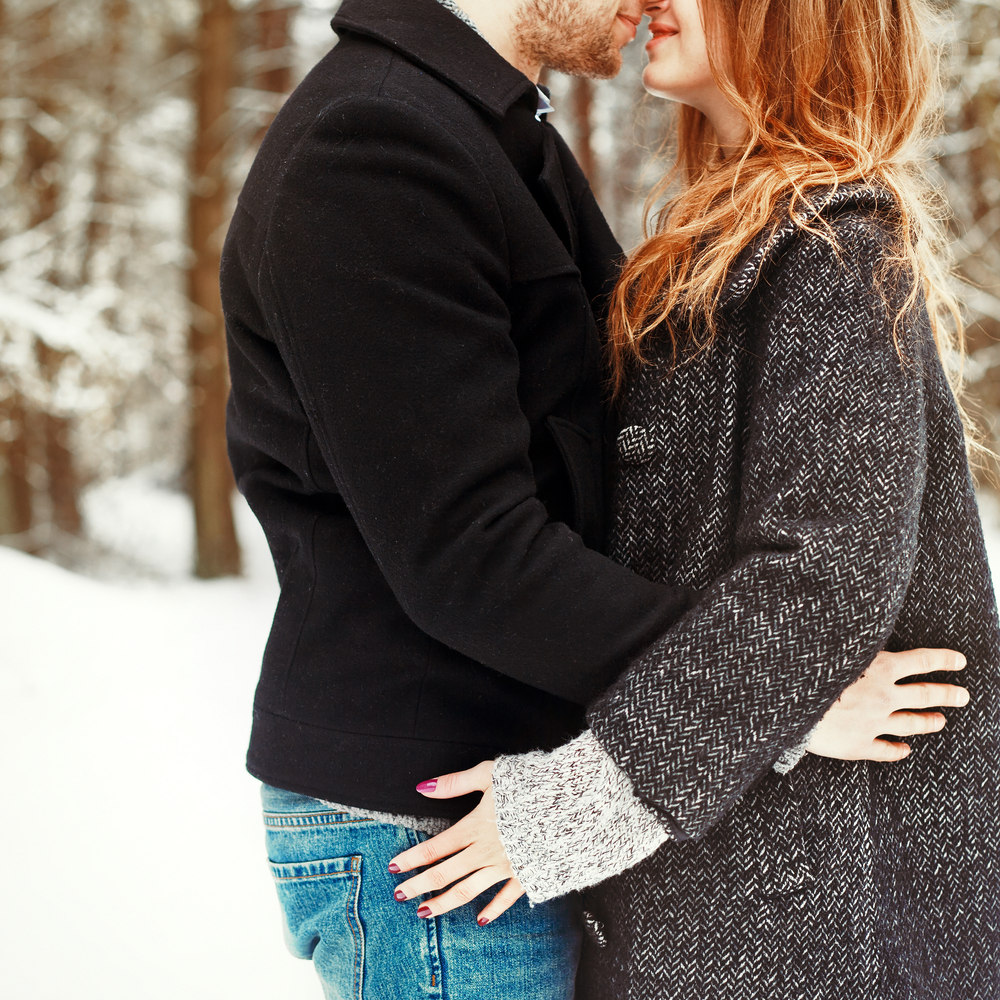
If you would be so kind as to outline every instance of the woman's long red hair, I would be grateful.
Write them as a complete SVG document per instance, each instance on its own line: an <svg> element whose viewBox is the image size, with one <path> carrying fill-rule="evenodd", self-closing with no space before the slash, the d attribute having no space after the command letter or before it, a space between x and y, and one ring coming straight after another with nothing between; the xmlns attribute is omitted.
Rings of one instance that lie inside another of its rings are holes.
<svg viewBox="0 0 1000 1000"><path fill-rule="evenodd" d="M900 225L893 261L915 278L907 305L924 293L938 345L958 388L953 350L961 354L961 316L950 290L941 200L927 179L920 147L938 123L938 53L930 38L931 11L925 0L703 0L702 11L717 83L748 123L744 148L723 158L707 117L690 107L681 108L676 166L654 189L646 209L647 236L625 265L613 295L609 324L609 350L613 389L617 393L630 366L644 358L644 341L654 333L672 340L675 364L708 347L717 333L713 314L726 277L738 254L762 232L790 215L801 227L823 231L804 198L809 189L861 180L884 186L898 202ZM656 212L651 211L679 181L680 191Z"/></svg>

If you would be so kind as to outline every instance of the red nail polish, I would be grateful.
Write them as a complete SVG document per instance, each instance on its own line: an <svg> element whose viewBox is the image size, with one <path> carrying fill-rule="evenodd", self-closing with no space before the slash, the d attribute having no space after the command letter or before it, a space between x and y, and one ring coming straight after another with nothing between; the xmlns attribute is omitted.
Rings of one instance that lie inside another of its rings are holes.
<svg viewBox="0 0 1000 1000"><path fill-rule="evenodd" d="M399 874L401 870L399 866L394 863L390 863L388 866L388 871L393 874Z"/></svg>
<svg viewBox="0 0 1000 1000"><path fill-rule="evenodd" d="M407 896L401 890L397 889L394 893L394 898L399 902L404 902L407 900Z"/></svg>
<svg viewBox="0 0 1000 1000"><path fill-rule="evenodd" d="M437 786L437 779L433 779L419 783L416 787L416 790L420 793L426 793L435 791Z"/></svg>
<svg viewBox="0 0 1000 1000"><path fill-rule="evenodd" d="M476 921L480 927L484 927L490 923L490 918L481 917Z"/></svg>
<svg viewBox="0 0 1000 1000"><path fill-rule="evenodd" d="M417 916L423 919L431 917L432 913L431 909L427 906L421 906L417 912Z"/></svg>

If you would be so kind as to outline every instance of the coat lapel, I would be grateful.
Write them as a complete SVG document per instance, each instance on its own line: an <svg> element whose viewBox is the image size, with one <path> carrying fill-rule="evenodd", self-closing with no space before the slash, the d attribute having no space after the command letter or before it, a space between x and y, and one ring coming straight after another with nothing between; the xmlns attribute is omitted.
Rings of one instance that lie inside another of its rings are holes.
<svg viewBox="0 0 1000 1000"><path fill-rule="evenodd" d="M543 128L544 133L543 146L543 162L538 181L539 204L549 221L573 259L577 259L578 251L574 214L556 141L554 127L546 123Z"/></svg>

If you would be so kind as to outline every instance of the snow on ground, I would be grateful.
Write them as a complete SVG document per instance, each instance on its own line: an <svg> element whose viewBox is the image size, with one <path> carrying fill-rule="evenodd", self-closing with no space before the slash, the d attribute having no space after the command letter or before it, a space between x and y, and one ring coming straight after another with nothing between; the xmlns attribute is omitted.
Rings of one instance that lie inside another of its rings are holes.
<svg viewBox="0 0 1000 1000"><path fill-rule="evenodd" d="M160 576L104 583L0 547L0 786L2 793L0 904L0 995L21 1000L292 1000L322 997L311 964L294 959L284 950L279 912L264 853L257 783L243 770L252 694L278 590L261 531L245 506L239 509L239 526L247 558L246 579L207 583L182 577L190 552L191 526L186 501L141 478L109 486L87 500L96 535Z"/></svg>
<svg viewBox="0 0 1000 1000"><path fill-rule="evenodd" d="M248 566L245 580L202 583L186 578L192 535L188 503L146 475L107 484L86 498L91 535L120 560L101 563L145 574L107 582L75 575L48 563L0 547L0 786L4 805L0 833L4 871L0 878L0 994L21 1000L319 1000L321 992L310 965L284 952L277 904L265 863L257 784L243 769L253 689L278 590L262 533L246 507L237 510ZM983 509L992 564L1000 567L1000 505L986 498Z"/></svg>

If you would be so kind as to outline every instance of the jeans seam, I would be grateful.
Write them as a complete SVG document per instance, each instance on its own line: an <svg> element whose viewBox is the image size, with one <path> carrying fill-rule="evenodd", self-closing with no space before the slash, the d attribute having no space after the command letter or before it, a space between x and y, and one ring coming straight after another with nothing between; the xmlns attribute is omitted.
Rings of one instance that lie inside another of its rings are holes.
<svg viewBox="0 0 1000 1000"><path fill-rule="evenodd" d="M442 957L443 943L441 939L443 918L435 916L427 921L428 925L428 933L433 945L432 952L432 976L435 984L434 988L436 992L431 994L437 1000L445 1000L445 989Z"/></svg>
<svg viewBox="0 0 1000 1000"><path fill-rule="evenodd" d="M347 910L348 923L352 930L355 940L354 993L357 1000L363 1000L363 983L365 952L365 940L359 912L359 902L361 883L361 860L360 856L353 856L351 862L351 873L353 884L353 893L348 897ZM353 900L353 921L352 918L352 898Z"/></svg>
<svg viewBox="0 0 1000 1000"><path fill-rule="evenodd" d="M374 823L372 819L364 817L355 817L331 811L326 813L264 813L264 819L265 827L269 829L310 828L358 823Z"/></svg>
<svg viewBox="0 0 1000 1000"><path fill-rule="evenodd" d="M354 877L352 870L347 872L333 873L319 873L311 875L293 876L282 876L274 875L275 882L291 882L322 878L327 879L334 879Z"/></svg>
<svg viewBox="0 0 1000 1000"><path fill-rule="evenodd" d="M429 1000L444 1000L443 971L441 957L441 919L437 917L432 917L421 921L425 929L428 954L428 968L425 973L430 977L430 983L425 985L429 988L426 994ZM413 829L406 829L406 836L411 848L428 838Z"/></svg>

